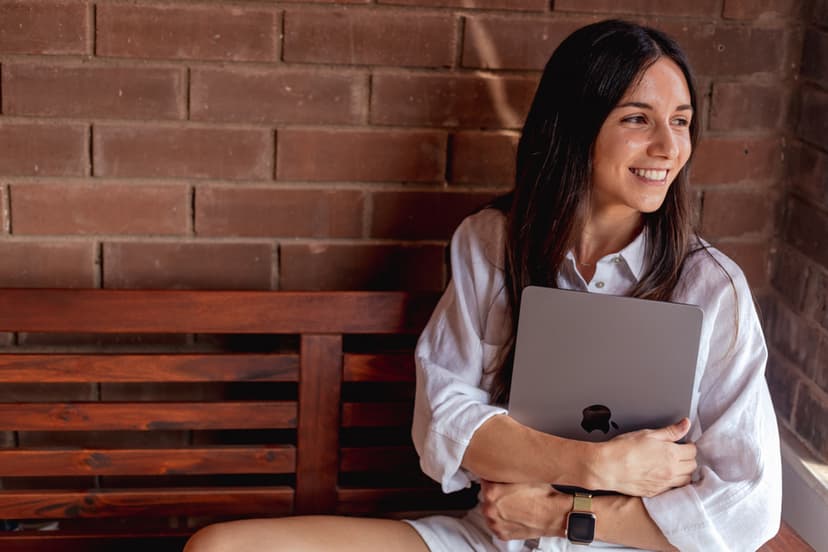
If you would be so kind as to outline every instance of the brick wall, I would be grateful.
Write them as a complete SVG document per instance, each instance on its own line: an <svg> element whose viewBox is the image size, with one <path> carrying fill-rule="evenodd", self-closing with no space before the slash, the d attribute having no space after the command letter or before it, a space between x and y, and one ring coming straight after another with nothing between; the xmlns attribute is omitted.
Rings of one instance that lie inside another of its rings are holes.
<svg viewBox="0 0 828 552"><path fill-rule="evenodd" d="M581 25L608 17L625 17L665 29L685 47L700 78L703 135L693 172L702 233L740 263L767 309L774 339L774 391L788 421L825 453L825 424L799 427L811 414L824 415L827 377L811 351L803 361L797 339L810 340L828 364L825 313L827 260L813 229L827 233L825 174L826 37L824 0L808 16L800 0L716 0L648 2L641 0L375 0L267 2L157 2L0 0L0 286L64 286L125 288L350 289L439 289L445 284L444 248L453 228L465 214L510 186L517 136L545 60L563 37ZM807 274L799 283L800 297L785 282ZM806 45L804 80L799 79L803 39ZM811 298L823 300L820 315Z"/></svg>
<svg viewBox="0 0 828 552"><path fill-rule="evenodd" d="M780 206L781 216L778 232L778 246L773 259L772 281L773 293L769 304L766 328L771 347L768 375L780 417L823 458L828 458L828 2L821 0L814 3L806 17L800 84L794 89L795 113L791 118L790 159Z"/></svg>

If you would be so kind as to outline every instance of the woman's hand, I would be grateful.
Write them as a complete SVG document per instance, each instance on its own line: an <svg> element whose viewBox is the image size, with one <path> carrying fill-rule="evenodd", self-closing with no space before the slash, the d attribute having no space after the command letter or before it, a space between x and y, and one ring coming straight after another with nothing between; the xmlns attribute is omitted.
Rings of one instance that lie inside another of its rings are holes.
<svg viewBox="0 0 828 552"><path fill-rule="evenodd" d="M685 436L690 428L690 420L685 418L677 423L657 430L642 430L623 434L600 445L596 457L590 466L591 478L596 483L590 488L609 490L632 496L652 497L672 488L690 484L692 474L696 468L696 448L694 444L678 444L674 442Z"/></svg>
<svg viewBox="0 0 828 552"><path fill-rule="evenodd" d="M502 540L527 539L545 536L564 536L564 519L568 510L571 506L571 497L558 492L547 483L526 483L504 484L482 480L478 498L481 504L481 511L489 528L496 537Z"/></svg>

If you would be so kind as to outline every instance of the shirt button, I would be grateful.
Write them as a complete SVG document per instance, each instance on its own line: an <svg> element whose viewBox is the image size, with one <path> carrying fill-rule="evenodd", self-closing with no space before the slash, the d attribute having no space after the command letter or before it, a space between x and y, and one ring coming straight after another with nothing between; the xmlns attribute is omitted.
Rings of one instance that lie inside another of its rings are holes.
<svg viewBox="0 0 828 552"><path fill-rule="evenodd" d="M613 258L612 261L614 264L618 264L621 263L622 260L620 256L617 256Z"/></svg>
<svg viewBox="0 0 828 552"><path fill-rule="evenodd" d="M599 281L595 283L595 287L600 289L604 287L605 285L606 284L602 281Z"/></svg>

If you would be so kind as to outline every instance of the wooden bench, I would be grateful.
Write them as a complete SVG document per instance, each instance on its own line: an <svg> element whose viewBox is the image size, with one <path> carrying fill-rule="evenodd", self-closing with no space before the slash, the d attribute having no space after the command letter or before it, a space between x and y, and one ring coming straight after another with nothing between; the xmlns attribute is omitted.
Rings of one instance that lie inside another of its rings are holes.
<svg viewBox="0 0 828 552"><path fill-rule="evenodd" d="M0 451L0 518L25 527L56 520L60 529L0 531L0 550L180 550L188 535L211 521L257 516L321 513L402 517L435 511L459 512L474 504L474 490L446 496L420 473L409 435L413 394L413 346L437 299L436 295L395 292L305 292L54 290L0 290L0 332L14 332L0 351L0 387L5 388L6 402L0 402L0 430L7 439ZM783 527L786 550L806 549L788 544L796 537Z"/></svg>

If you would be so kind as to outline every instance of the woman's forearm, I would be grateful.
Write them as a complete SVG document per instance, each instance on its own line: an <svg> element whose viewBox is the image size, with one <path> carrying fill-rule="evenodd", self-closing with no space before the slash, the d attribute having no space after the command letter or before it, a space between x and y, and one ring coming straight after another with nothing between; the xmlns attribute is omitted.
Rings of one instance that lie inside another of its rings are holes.
<svg viewBox="0 0 828 552"><path fill-rule="evenodd" d="M677 550L669 542L649 515L640 498L621 495L594 497L593 502L593 510L597 517L595 539L601 541L650 550L667 551Z"/></svg>
<svg viewBox="0 0 828 552"><path fill-rule="evenodd" d="M486 421L474 434L463 458L462 466L483 479L505 483L521 483L546 481L592 489L597 482L587 468L597 463L594 457L597 452L596 444L560 438L528 428L506 415L496 415Z"/></svg>
<svg viewBox="0 0 828 552"><path fill-rule="evenodd" d="M561 438L528 428L507 415L498 415L490 418L473 434L462 461L462 466L483 479L504 483L530 483L539 481L591 489L611 490L631 496L653 496L671 488L687 484L696 465L694 444L675 444L690 428L689 420L685 419L676 424L655 430L644 430L628 433L602 443L594 443Z"/></svg>

